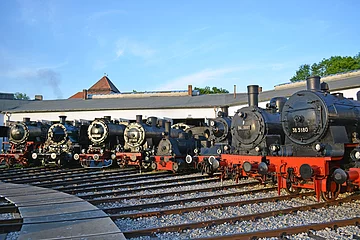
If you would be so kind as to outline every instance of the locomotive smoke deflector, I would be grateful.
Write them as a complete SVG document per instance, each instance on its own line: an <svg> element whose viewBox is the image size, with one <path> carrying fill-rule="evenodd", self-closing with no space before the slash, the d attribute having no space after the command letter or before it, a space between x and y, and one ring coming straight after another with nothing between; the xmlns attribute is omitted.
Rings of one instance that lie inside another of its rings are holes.
<svg viewBox="0 0 360 240"><path fill-rule="evenodd" d="M307 79L307 90L312 91L320 91L320 77L318 76L312 76L308 78Z"/></svg>
<svg viewBox="0 0 360 240"><path fill-rule="evenodd" d="M248 102L249 106L256 106L257 108L258 104L259 87L258 85L249 85L247 86L248 92Z"/></svg>

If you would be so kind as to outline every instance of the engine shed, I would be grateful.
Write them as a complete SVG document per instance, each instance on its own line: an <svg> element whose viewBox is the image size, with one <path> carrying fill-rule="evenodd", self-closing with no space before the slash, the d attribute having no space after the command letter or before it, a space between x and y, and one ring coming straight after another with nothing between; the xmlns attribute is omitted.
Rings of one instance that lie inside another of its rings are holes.
<svg viewBox="0 0 360 240"><path fill-rule="evenodd" d="M15 100L8 94L0 94L0 125L6 125L6 121L21 121L24 117L28 117L33 121L43 120L52 121L57 121L60 116L67 116L67 120L91 120L110 115L112 119L127 120L135 121L136 115L142 114L144 119L151 116L159 118L172 119L173 123L186 122L193 125L197 122L206 122L207 119L216 117L218 111L227 109L229 116L233 116L236 110L247 105L247 93L210 94L206 95L201 95L189 85L187 90L181 91L144 92L140 93L120 93L112 82L106 77L102 77L94 86L109 87L100 91L94 91L94 88L86 89L75 94L70 99L48 100L44 100L38 96L33 100ZM357 94L360 89L360 71L355 71L321 78L321 80L329 84L330 93L341 92L345 97L357 99ZM301 82L281 84L268 91L261 91L259 95L259 106L264 108L269 100L274 97L288 97L297 91L306 89L306 81L299 81Z"/></svg>

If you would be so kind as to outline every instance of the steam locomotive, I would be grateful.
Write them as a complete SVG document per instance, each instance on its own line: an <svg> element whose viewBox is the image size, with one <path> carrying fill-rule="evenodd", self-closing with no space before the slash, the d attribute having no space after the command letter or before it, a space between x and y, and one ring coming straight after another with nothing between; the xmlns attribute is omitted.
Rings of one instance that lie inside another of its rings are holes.
<svg viewBox="0 0 360 240"><path fill-rule="evenodd" d="M207 138L203 141L202 148L196 149L196 154L194 160L198 163L197 167L199 171L212 175L223 163L221 160L221 154L228 153L230 152L232 139L231 136L231 125L232 119L228 115L228 108L229 107L225 106L217 113L217 117L213 119L209 119L209 126L204 127L204 135ZM191 156L187 156L188 162L191 158ZM194 131L190 127L189 131Z"/></svg>
<svg viewBox="0 0 360 240"><path fill-rule="evenodd" d="M282 126L286 136L284 145L278 146L274 146L272 150L273 155L269 160L270 171L277 174L278 182L278 190L285 189L291 193L297 193L302 189L315 189L318 199L321 197L326 200L335 199L341 191L352 191L358 189L360 184L360 170L359 166L360 156L359 138L360 128L360 102L345 98L341 93L330 94L328 85L324 82L320 84L320 77L316 76L307 79L307 90L300 91L293 94L288 100L284 106L281 117Z"/></svg>
<svg viewBox="0 0 360 240"><path fill-rule="evenodd" d="M187 170L194 170L196 166L196 162L192 161L192 156L194 155L195 149L199 148L200 142L192 137L187 133L180 129L171 129L171 122L165 122L165 130L162 134L162 138L157 146L155 151L153 155L149 158L145 158L145 163L149 162L152 170L169 170L175 172L179 172Z"/></svg>
<svg viewBox="0 0 360 240"><path fill-rule="evenodd" d="M87 131L87 136L91 143L87 148L83 146L80 154L76 153L74 155L74 160L79 161L83 167L90 167L99 168L111 166L116 158L116 150L119 151L123 148L125 142L124 139L124 133L126 126L125 124L121 124L117 121L113 121L110 116L106 116L100 119L96 119L88 126Z"/></svg>
<svg viewBox="0 0 360 240"><path fill-rule="evenodd" d="M231 149L226 153L221 154L219 159L214 166L218 167L218 171L222 172L222 177L238 179L241 177L255 177L263 180L265 174L260 174L266 170L268 163L266 156L270 154L272 145L280 145L284 143L284 135L280 120L280 112L287 98L277 97L270 100L265 109L258 107L258 103L259 85L250 85L248 88L248 106L237 110L231 122Z"/></svg>
<svg viewBox="0 0 360 240"><path fill-rule="evenodd" d="M65 166L73 162L73 155L80 152L80 145L85 143L80 143L80 136L79 127L73 125L66 122L66 116L60 116L60 122L51 125L47 132L47 138L45 142L38 148L32 154L32 158L41 161L43 165L47 165L52 164L59 166Z"/></svg>
<svg viewBox="0 0 360 240"><path fill-rule="evenodd" d="M157 117L149 117L145 123L143 122L142 115L136 115L136 122L130 124L125 128L124 133L124 142L125 140L124 148L121 150L116 152L116 156L117 162L120 167L129 166L145 167L146 168L150 166L149 163L143 161L147 157L153 154L155 148L159 143L162 138L162 134L165 130L162 121L158 121Z"/></svg>
<svg viewBox="0 0 360 240"><path fill-rule="evenodd" d="M45 142L46 138L46 134L50 126L46 123L30 121L30 118L24 118L22 122L16 122L12 123L7 131L9 132L9 139L10 147L4 153L0 154L0 163L5 163L9 168L15 164L20 164L24 166L33 165L39 165L37 159L37 155L33 153Z"/></svg>

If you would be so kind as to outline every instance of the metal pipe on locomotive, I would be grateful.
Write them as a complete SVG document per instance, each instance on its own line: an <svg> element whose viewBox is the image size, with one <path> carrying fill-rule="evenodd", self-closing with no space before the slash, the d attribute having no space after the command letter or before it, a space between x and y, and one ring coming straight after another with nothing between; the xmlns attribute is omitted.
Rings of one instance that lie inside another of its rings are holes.
<svg viewBox="0 0 360 240"><path fill-rule="evenodd" d="M360 170L359 166L360 154L359 140L360 126L360 102L345 98L342 94L338 93L330 94L326 83L320 84L320 77L316 76L307 79L307 90L298 91L289 98L284 107L281 116L283 129L286 135L285 145L275 145L271 148L273 156L269 157L270 165L270 172L276 173L278 180L278 191L285 188L288 192L297 193L302 189L315 189L318 200L321 196L326 200L335 199L341 191L352 191L359 188L360 184Z"/></svg>
<svg viewBox="0 0 360 240"><path fill-rule="evenodd" d="M87 131L87 135L91 143L87 148L83 147L80 154L76 153L74 156L74 159L80 162L83 167L90 167L99 168L111 166L114 160L116 160L116 151L120 152L124 145L124 133L126 126L125 124L121 124L117 121L113 121L110 116L105 116L104 118L96 119L88 126Z"/></svg>
<svg viewBox="0 0 360 240"><path fill-rule="evenodd" d="M59 116L60 120L59 123L52 124L48 130L47 135L47 139L44 144L33 153L33 158L41 161L43 165L54 164L58 166L64 166L72 162L74 153L80 153L79 134L79 128L73 125L66 122L66 116Z"/></svg>
<svg viewBox="0 0 360 240"><path fill-rule="evenodd" d="M9 139L10 147L4 153L0 154L0 163L5 163L9 167L10 167L17 163L24 166L33 165L39 165L37 158L36 152L45 141L46 139L46 134L50 126L46 123L30 121L30 118L25 117L27 118L23 118L23 122L15 122L10 124L9 131Z"/></svg>

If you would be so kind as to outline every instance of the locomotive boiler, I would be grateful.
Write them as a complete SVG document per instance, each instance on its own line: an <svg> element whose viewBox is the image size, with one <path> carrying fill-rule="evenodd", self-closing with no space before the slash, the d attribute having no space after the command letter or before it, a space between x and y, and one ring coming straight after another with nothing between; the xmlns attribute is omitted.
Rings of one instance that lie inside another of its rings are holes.
<svg viewBox="0 0 360 240"><path fill-rule="evenodd" d="M69 164L73 158L74 153L80 153L79 134L79 128L73 125L66 122L66 116L60 116L60 121L50 126L47 133L47 139L43 146L33 153L33 157L42 161L43 165L54 164L59 166L63 166Z"/></svg>
<svg viewBox="0 0 360 240"><path fill-rule="evenodd" d="M116 159L116 150L120 152L124 145L124 132L127 125L121 124L116 121L111 120L111 116L105 116L104 118L96 119L88 126L87 131L87 135L91 143L87 148L83 148L81 154L74 154L74 159L79 161L83 167L99 167L97 168L112 166L112 161Z"/></svg>
<svg viewBox="0 0 360 240"><path fill-rule="evenodd" d="M36 122L30 121L30 118L24 118L22 122L18 122L12 123L9 129L9 140L10 146L4 154L0 154L0 162L5 162L9 167L17 163L24 165L38 165L38 162L36 160L36 155L32 153L41 146L41 144L45 143L47 130L49 129L49 125L45 123L40 122Z"/></svg>

